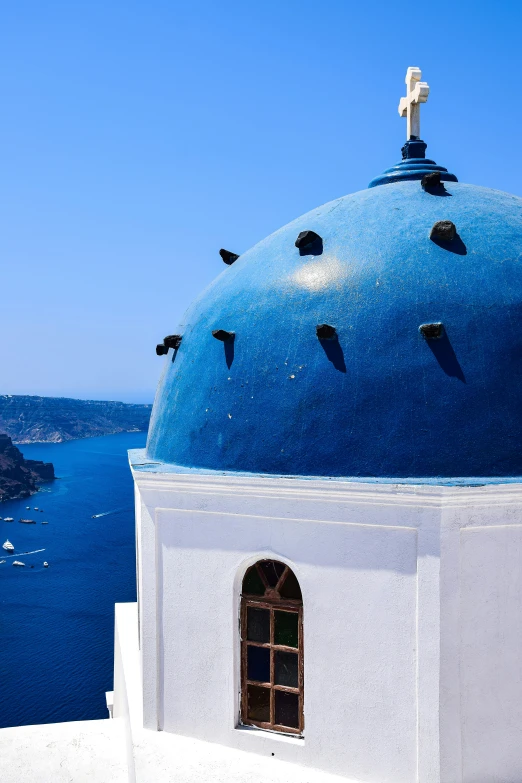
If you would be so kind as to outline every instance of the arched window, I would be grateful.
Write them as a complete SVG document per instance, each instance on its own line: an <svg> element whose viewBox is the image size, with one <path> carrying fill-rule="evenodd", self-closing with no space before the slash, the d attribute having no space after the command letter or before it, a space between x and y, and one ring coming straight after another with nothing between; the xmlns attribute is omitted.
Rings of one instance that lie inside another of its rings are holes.
<svg viewBox="0 0 522 783"><path fill-rule="evenodd" d="M303 703L303 661L302 596L298 581L290 568L281 562L270 560L261 560L247 570L242 585L241 610L241 723L277 731L298 734L304 729Z"/></svg>

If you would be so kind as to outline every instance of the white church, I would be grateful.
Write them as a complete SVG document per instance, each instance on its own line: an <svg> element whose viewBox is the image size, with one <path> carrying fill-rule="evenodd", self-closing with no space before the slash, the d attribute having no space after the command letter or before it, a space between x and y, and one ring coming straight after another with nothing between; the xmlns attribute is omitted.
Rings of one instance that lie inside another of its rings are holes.
<svg viewBox="0 0 522 783"><path fill-rule="evenodd" d="M326 204L287 225L242 255L222 249L223 271L189 309L179 327L156 348L165 366L156 397L146 450L129 453L135 486L137 603L115 605L114 691L106 695L110 719L0 730L0 754L11 761L5 782L281 783L522 783L522 343L518 333L522 311L522 198L465 183L429 158L420 131L420 110L430 91L418 68L408 68L399 114L406 118L407 134L401 161L371 181L367 189Z"/></svg>

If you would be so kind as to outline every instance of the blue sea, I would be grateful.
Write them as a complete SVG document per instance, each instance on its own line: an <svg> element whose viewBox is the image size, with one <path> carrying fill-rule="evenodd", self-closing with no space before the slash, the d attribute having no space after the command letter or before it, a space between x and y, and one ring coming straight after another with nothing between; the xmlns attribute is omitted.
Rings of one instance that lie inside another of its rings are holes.
<svg viewBox="0 0 522 783"><path fill-rule="evenodd" d="M114 602L136 601L133 488L126 450L145 447L146 433L127 433L57 444L33 444L20 446L25 457L53 462L58 480L43 485L38 493L27 499L0 503L0 517L14 517L12 524L0 520L1 545L8 537L18 554L44 549L38 553L10 557L0 548L0 584L0 727L63 721L106 718L105 691L113 689ZM37 520L35 525L19 524L20 517ZM23 560L25 567L12 567L15 559Z"/></svg>

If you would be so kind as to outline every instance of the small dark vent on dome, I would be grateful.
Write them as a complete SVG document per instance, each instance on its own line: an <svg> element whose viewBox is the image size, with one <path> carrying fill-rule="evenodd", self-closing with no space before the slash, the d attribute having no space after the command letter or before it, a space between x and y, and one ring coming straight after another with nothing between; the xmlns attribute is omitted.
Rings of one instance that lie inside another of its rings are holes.
<svg viewBox="0 0 522 783"><path fill-rule="evenodd" d="M437 339L441 337L443 333L443 326L442 322L438 322L434 323L428 323L419 325L419 330L424 337L424 338L428 340Z"/></svg>
<svg viewBox="0 0 522 783"><path fill-rule="evenodd" d="M160 344L156 345L156 353L158 356L165 355L168 353L168 348L163 344Z"/></svg>
<svg viewBox="0 0 522 783"><path fill-rule="evenodd" d="M336 328L328 324L321 324L316 326L316 334L319 339L324 340L332 340L336 338Z"/></svg>
<svg viewBox="0 0 522 783"><path fill-rule="evenodd" d="M430 239L434 240L438 240L446 242L451 242L455 239L457 232L455 224L448 220L443 220L435 223L432 228L430 234Z"/></svg>
<svg viewBox="0 0 522 783"><path fill-rule="evenodd" d="M218 251L221 257L225 264L232 265L239 257L239 255L227 250L222 248Z"/></svg>
<svg viewBox="0 0 522 783"><path fill-rule="evenodd" d="M163 341L164 345L167 349L172 348L175 350L178 348L181 343L182 339L182 335L170 335L165 337Z"/></svg>
<svg viewBox="0 0 522 783"><path fill-rule="evenodd" d="M229 342L235 338L235 332L228 331L221 329L217 330L212 330L212 334L214 338L222 342Z"/></svg>
<svg viewBox="0 0 522 783"><path fill-rule="evenodd" d="M298 248L301 256L308 255L321 255L323 251L323 240L317 233L311 230L310 230L300 232L295 242L295 246Z"/></svg>
<svg viewBox="0 0 522 783"><path fill-rule="evenodd" d="M424 190L428 192L436 192L444 188L441 178L440 171L429 173L424 175L421 180L421 185Z"/></svg>

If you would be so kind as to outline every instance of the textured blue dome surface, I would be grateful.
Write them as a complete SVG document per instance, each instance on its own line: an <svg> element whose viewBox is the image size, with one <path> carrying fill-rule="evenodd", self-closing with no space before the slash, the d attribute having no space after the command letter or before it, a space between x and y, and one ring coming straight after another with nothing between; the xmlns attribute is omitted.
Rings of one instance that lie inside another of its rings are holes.
<svg viewBox="0 0 522 783"><path fill-rule="evenodd" d="M223 271L190 308L179 331L184 336L178 351L169 350L154 406L147 447L148 458L189 467L273 474L360 477L522 476L522 199L505 193L458 183L447 183L446 195L431 195L416 181L385 185L343 197L306 214L263 240ZM300 231L313 230L323 238L323 254L302 256L294 244ZM434 222L450 219L456 226L459 236L450 246L437 245L429 236ZM427 341L418 330L421 323L443 322L443 337ZM318 340L315 329L322 322L335 326L339 340ZM236 332L233 344L222 343L211 336L216 328Z"/></svg>

